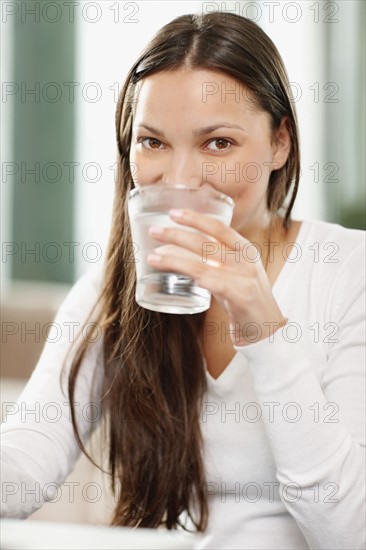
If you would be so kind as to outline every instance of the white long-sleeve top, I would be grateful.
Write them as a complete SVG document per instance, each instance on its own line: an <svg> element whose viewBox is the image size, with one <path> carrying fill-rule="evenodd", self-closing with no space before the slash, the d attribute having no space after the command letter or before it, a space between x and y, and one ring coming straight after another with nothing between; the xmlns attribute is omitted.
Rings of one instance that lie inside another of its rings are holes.
<svg viewBox="0 0 366 550"><path fill-rule="evenodd" d="M290 321L270 337L245 346L235 346L236 354L217 380L206 371L208 385L200 421L204 444L204 455L210 515L208 528L199 548L258 549L364 549L365 543L365 232L317 220L303 220L294 246L272 289L281 310ZM50 336L37 365L24 391L2 426L2 479L1 516L25 518L42 505L45 498L52 498L52 486L62 483L73 468L80 452L73 435L67 393L62 394L59 378L62 360L70 346L73 328L81 327L99 292L103 270L94 268L76 282L55 317L55 329ZM91 401L99 402L103 336L98 335L84 360L76 395L82 436L87 439L96 423ZM23 488L41 487L40 491L25 495ZM230 337L225 328L217 327L223 331L222 338Z"/></svg>

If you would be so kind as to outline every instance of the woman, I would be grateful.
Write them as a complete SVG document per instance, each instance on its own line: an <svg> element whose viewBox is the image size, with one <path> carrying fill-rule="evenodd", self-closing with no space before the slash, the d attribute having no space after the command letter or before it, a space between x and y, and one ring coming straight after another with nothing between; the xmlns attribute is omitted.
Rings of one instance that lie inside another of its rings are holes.
<svg viewBox="0 0 366 550"><path fill-rule="evenodd" d="M48 343L21 400L27 403L49 400L65 403L56 378L67 351L68 387L74 433L68 421L69 409L64 403L62 420L55 426L26 423L23 442L18 441L19 420L15 414L4 430L6 479L64 481L83 447L93 427L81 412L90 401L100 403L106 434L112 488L120 487L113 519L115 525L196 529L205 532L203 548L361 548L363 544L364 400L361 381L364 373L362 314L365 281L359 268L364 252L364 233L321 221L290 219L300 173L297 125L286 72L274 44L256 24L238 15L217 13L181 16L161 28L129 72L118 102L116 121L119 168L108 257L105 266L79 279L55 318L59 325L88 321L92 330L71 347L66 332L56 346ZM232 197L236 205L230 228L193 211L171 213L182 229L151 233L163 245L148 259L152 266L189 275L213 294L209 311L194 315L168 315L140 308L134 300L135 276L126 198L132 186L176 182L199 186L204 182ZM5 514L25 517L41 504L20 504L16 496L7 499ZM202 244L209 238L221 246L214 263L202 262ZM254 261L244 253L252 242L262 257ZM199 230L194 238L185 225Z"/></svg>

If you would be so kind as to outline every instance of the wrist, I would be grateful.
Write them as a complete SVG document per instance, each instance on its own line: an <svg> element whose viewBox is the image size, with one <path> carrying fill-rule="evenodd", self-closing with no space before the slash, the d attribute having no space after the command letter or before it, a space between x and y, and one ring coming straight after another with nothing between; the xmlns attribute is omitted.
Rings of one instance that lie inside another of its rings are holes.
<svg viewBox="0 0 366 550"><path fill-rule="evenodd" d="M249 326L240 330L239 323L230 323L231 333L231 338L234 345L242 347L248 346L264 340L271 339L274 333L279 329L283 327L288 323L289 319L286 317L279 321L265 322L261 325L254 323L248 323ZM248 329L251 324L253 330L251 333Z"/></svg>

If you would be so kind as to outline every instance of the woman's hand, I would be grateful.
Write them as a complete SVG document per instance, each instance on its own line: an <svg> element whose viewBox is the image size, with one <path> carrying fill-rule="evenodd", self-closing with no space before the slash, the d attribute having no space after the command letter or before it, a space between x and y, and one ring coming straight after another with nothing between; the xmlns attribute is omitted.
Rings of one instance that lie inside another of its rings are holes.
<svg viewBox="0 0 366 550"><path fill-rule="evenodd" d="M151 227L149 233L155 239L168 244L156 249L148 258L148 263L159 270L177 272L192 278L196 284L210 291L213 296L229 316L231 329L231 339L235 345L246 345L270 337L275 330L284 325L286 321L273 295L269 281L261 260L250 261L245 252L251 243L230 227L210 216L190 210L170 210L170 217L177 223L195 228L200 233L195 233L179 228L161 228Z"/></svg>

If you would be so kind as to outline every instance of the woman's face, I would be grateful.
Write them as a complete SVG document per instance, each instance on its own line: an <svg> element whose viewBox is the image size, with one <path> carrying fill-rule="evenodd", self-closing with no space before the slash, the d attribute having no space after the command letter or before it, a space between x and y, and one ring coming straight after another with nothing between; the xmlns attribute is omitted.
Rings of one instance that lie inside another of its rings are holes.
<svg viewBox="0 0 366 550"><path fill-rule="evenodd" d="M180 183L196 186L206 183L231 197L236 202L231 226L238 231L267 223L266 200L266 191L271 171L285 165L290 145L290 139L284 126L280 131L276 140L272 139L269 114L255 108L254 102L246 88L236 80L221 72L197 69L160 72L142 79L139 83L134 105L134 115L130 159L134 184L139 186L161 183L171 184Z"/></svg>

